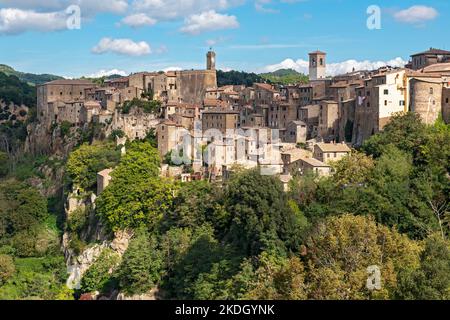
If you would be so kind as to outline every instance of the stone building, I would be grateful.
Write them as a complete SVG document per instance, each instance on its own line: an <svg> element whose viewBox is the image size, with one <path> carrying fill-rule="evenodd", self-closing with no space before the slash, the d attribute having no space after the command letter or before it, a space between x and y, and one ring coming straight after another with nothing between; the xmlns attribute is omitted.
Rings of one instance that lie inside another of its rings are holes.
<svg viewBox="0 0 450 320"><path fill-rule="evenodd" d="M99 196L107 187L110 183L112 179L111 174L113 171L113 169L106 169L102 171L100 171L97 175L97 196Z"/></svg>
<svg viewBox="0 0 450 320"><path fill-rule="evenodd" d="M329 165L322 162L314 158L301 158L298 165L298 169L301 175L303 175L313 172L311 173L315 174L320 177L325 176L327 176L331 175L332 169Z"/></svg>
<svg viewBox="0 0 450 320"><path fill-rule="evenodd" d="M327 141L333 141L337 138L339 131L339 111L338 102L325 100L320 103L319 113L318 136L322 138Z"/></svg>
<svg viewBox="0 0 450 320"><path fill-rule="evenodd" d="M364 85L356 88L356 96L355 119L352 142L357 145L361 145L366 139L383 129L390 119L393 114L408 111L409 99L409 87L407 74L405 69L395 69L393 70L384 70L364 80Z"/></svg>
<svg viewBox="0 0 450 320"><path fill-rule="evenodd" d="M410 106L410 110L419 114L425 124L433 124L443 112L442 103L443 99L442 95L443 91L443 82L441 77L412 77L410 80L410 91L411 95Z"/></svg>
<svg viewBox="0 0 450 320"><path fill-rule="evenodd" d="M442 101L443 117L444 121L448 124L450 124L450 86L443 88Z"/></svg>
<svg viewBox="0 0 450 320"><path fill-rule="evenodd" d="M434 64L446 62L450 61L450 51L443 50L439 49L431 48L424 52L418 53L411 56L412 59L410 67L414 70L419 70L426 67Z"/></svg>
<svg viewBox="0 0 450 320"><path fill-rule="evenodd" d="M230 129L234 130L240 128L239 111L219 109L214 109L206 110L202 112L202 128L204 132L210 129L216 129L220 131L224 135L228 132L226 131Z"/></svg>
<svg viewBox="0 0 450 320"><path fill-rule="evenodd" d="M284 134L284 142L297 144L300 143L306 143L307 137L307 133L308 129L306 123L302 121L296 120L297 121L292 121L287 124L285 133Z"/></svg>
<svg viewBox="0 0 450 320"><path fill-rule="evenodd" d="M49 128L53 122L69 121L69 117L75 123L80 122L75 117L82 107L77 103L85 101L85 89L90 88L94 86L92 82L85 80L56 80L37 86L37 117L40 123L45 125ZM66 110L64 104L69 103L68 108L70 108L70 103L78 109L76 111ZM65 119L61 119L60 115Z"/></svg>
<svg viewBox="0 0 450 320"><path fill-rule="evenodd" d="M310 80L314 81L316 80L325 79L326 77L326 52L316 51L315 52L309 53L309 76Z"/></svg>
<svg viewBox="0 0 450 320"><path fill-rule="evenodd" d="M113 114L109 112L109 113L100 112L100 116L104 116L108 118L112 119L111 130L122 130L125 134L130 140L140 139L144 139L147 135L151 129L156 129L159 122L155 115L150 113L146 113L142 110L137 108L132 108L128 114L120 113L117 109ZM106 109L101 111L107 111Z"/></svg>
<svg viewBox="0 0 450 320"><path fill-rule="evenodd" d="M307 124L307 139L317 136L318 132L319 121L320 105L309 105L307 106L301 107L299 111L299 119Z"/></svg>
<svg viewBox="0 0 450 320"><path fill-rule="evenodd" d="M165 120L160 123L156 126L156 131L158 142L158 149L160 157L164 157L168 153L176 148L182 140L182 135L186 134L186 130L180 125L178 125L174 122L170 120Z"/></svg>
<svg viewBox="0 0 450 320"><path fill-rule="evenodd" d="M334 161L338 161L349 154L350 154L351 150L345 143L319 143L314 146L314 158L325 163L329 163Z"/></svg>

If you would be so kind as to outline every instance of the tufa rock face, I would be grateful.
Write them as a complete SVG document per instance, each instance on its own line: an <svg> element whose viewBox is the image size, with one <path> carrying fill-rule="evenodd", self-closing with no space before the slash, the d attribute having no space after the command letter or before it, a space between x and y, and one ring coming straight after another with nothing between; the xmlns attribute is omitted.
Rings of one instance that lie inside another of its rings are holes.
<svg viewBox="0 0 450 320"><path fill-rule="evenodd" d="M69 241L70 241L68 233L65 233L63 237L63 246L65 249L67 265L67 270L69 274L66 285L71 289L80 289L81 281L84 274L96 261L102 253L104 249L109 248L122 257L128 247L129 242L133 235L131 232L124 231L120 231L115 234L114 240L110 241L104 240L101 244L97 244L87 249L77 256L75 256L73 252L69 247Z"/></svg>

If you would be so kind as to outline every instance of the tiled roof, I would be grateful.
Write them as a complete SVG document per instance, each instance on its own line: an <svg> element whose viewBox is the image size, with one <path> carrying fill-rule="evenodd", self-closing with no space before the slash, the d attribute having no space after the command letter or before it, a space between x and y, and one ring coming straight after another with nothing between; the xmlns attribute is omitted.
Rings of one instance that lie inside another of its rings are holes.
<svg viewBox="0 0 450 320"><path fill-rule="evenodd" d="M351 150L346 144L340 143L318 143L316 146L322 150L324 152L350 152Z"/></svg>
<svg viewBox="0 0 450 320"><path fill-rule="evenodd" d="M450 51L443 50L434 48L430 48L429 50L419 53L411 55L411 57L417 56L420 55L450 55Z"/></svg>

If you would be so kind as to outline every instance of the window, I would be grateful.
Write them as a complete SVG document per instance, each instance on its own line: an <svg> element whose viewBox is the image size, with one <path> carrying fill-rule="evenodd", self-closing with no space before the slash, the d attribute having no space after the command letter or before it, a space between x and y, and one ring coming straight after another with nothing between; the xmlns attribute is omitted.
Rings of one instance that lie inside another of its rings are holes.
<svg viewBox="0 0 450 320"><path fill-rule="evenodd" d="M405 106L405 101L404 100L400 100L399 103L400 106Z"/></svg>
<svg viewBox="0 0 450 320"><path fill-rule="evenodd" d="M434 94L434 90L431 86L430 90L430 94Z"/></svg>
<svg viewBox="0 0 450 320"><path fill-rule="evenodd" d="M386 106L388 105L388 101L386 99L384 102L385 107Z"/></svg>
<svg viewBox="0 0 450 320"><path fill-rule="evenodd" d="M446 103L449 103L449 98L446 98Z"/></svg>
<svg viewBox="0 0 450 320"><path fill-rule="evenodd" d="M388 95L389 94L389 90L385 89L387 90L384 90L384 95Z"/></svg>

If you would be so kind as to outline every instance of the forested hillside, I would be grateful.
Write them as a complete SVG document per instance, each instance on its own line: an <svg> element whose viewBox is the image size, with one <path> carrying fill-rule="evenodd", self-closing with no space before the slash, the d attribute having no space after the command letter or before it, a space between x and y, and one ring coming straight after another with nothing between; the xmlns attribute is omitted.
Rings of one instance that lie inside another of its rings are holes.
<svg viewBox="0 0 450 320"><path fill-rule="evenodd" d="M233 85L242 85L251 86L255 83L269 83L281 85L291 85L303 83L308 83L309 80L307 76L296 71L291 69L282 69L274 72L266 73L259 74L235 71L229 71L225 72L220 70L218 72L217 70L218 86Z"/></svg>
<svg viewBox="0 0 450 320"><path fill-rule="evenodd" d="M31 86L27 83L22 81L17 77L13 75L8 75L4 73L0 72L0 99L7 104L13 103L17 105L21 105L23 104L30 107L34 107L36 104L36 87Z"/></svg>
<svg viewBox="0 0 450 320"><path fill-rule="evenodd" d="M270 82L275 84L286 85L292 85L304 83L309 83L309 77L292 69L281 69L274 72L260 74L260 76Z"/></svg>
<svg viewBox="0 0 450 320"><path fill-rule="evenodd" d="M111 161L118 163L111 184L96 201L96 214L111 231L133 230L134 236L123 258L107 250L88 270L83 277L79 294L97 291L107 297L116 289L130 296L157 290L161 298L172 299L449 299L450 279L449 223L450 167L450 127L440 122L433 126L425 126L417 115L411 114L395 116L385 130L368 140L362 149L336 164L334 175L328 178L301 175L293 180L290 192L286 193L277 177L261 176L258 170L242 171L236 174L224 185L202 181L182 184L159 176L159 157L156 150L146 141L129 143L126 155L116 162L113 148L100 153L99 145L82 147L82 152L75 151L68 160L68 172L71 183L80 185L87 194L96 188L95 172L103 167L111 167ZM380 290L369 291L366 287L368 266L379 266L383 284ZM81 234L88 223L89 211L81 211L68 223L72 232Z"/></svg>
<svg viewBox="0 0 450 320"><path fill-rule="evenodd" d="M54 75L48 74L39 74L41 75L36 74L26 73L20 72L15 70L9 66L1 64L0 65L0 73L4 73L4 74L12 76L16 76L20 80L31 85L37 85L52 81L54 80L63 79L62 77Z"/></svg>
<svg viewBox="0 0 450 320"><path fill-rule="evenodd" d="M241 72L237 71L230 71L224 72L226 71L217 70L217 81L219 87L227 85L240 85L251 86L255 83L265 82L264 78L254 73Z"/></svg>

